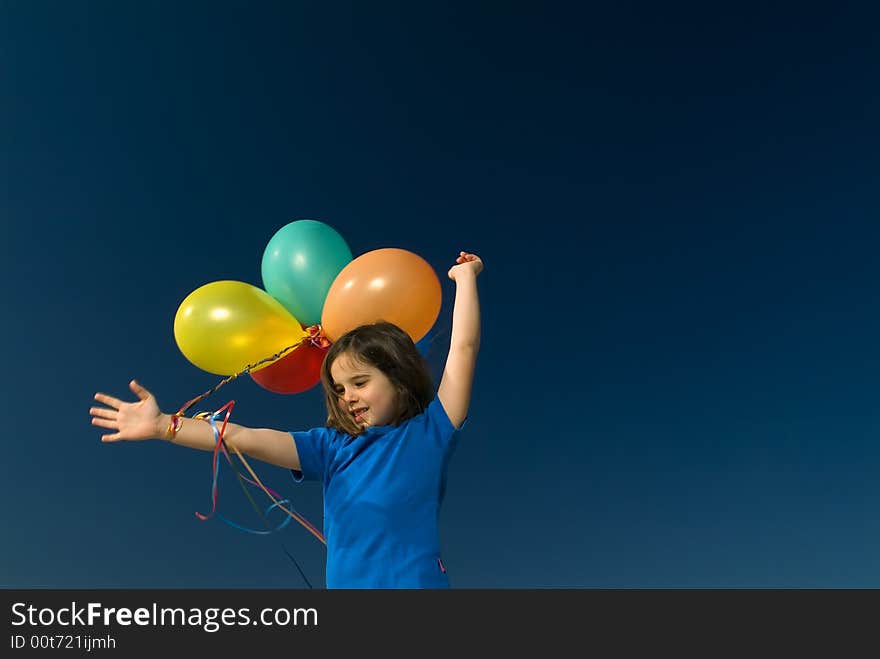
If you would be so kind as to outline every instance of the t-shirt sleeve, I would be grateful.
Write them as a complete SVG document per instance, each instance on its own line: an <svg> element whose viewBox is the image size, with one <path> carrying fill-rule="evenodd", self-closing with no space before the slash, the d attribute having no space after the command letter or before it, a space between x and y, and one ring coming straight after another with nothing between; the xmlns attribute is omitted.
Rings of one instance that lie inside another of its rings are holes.
<svg viewBox="0 0 880 659"><path fill-rule="evenodd" d="M424 423L426 424L429 436L432 437L442 445L448 445L460 428L457 430L449 418L439 398L435 396L424 413ZM466 421L461 424L463 429Z"/></svg>
<svg viewBox="0 0 880 659"><path fill-rule="evenodd" d="M294 479L297 483L306 480L323 480L331 449L332 432L330 428L320 427L305 431L289 431L296 447L300 464L300 470L291 470Z"/></svg>

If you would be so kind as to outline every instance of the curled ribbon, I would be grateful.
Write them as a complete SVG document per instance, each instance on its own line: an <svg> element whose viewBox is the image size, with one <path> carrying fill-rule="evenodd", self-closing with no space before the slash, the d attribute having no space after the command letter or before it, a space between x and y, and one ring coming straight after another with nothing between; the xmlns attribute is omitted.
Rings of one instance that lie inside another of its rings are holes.
<svg viewBox="0 0 880 659"><path fill-rule="evenodd" d="M321 325L317 324L305 328L308 335L308 340L315 346L322 349L326 349L329 348L332 342L326 336Z"/></svg>

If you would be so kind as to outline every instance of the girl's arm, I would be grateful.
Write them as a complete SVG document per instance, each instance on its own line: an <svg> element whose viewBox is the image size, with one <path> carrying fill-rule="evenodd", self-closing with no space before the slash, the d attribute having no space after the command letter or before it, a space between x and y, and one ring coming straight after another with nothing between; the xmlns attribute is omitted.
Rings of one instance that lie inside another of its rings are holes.
<svg viewBox="0 0 880 659"><path fill-rule="evenodd" d="M171 416L161 412L155 397L133 380L129 386L139 399L137 403L128 403L103 393L97 393L93 398L109 407L91 407L92 425L115 430L115 433L102 436L104 442L127 440L165 439ZM268 429L254 429L235 424L228 424L224 433L224 439L230 448L235 447L248 456L279 466L296 470L300 469L298 454L292 436L286 432ZM214 433L209 423L198 419L182 418L180 426L171 443L196 449L213 451L215 447Z"/></svg>
<svg viewBox="0 0 880 659"><path fill-rule="evenodd" d="M480 312L476 279L483 268L482 260L474 254L461 252L454 265L447 274L456 284L456 292L453 313L450 347L438 394L440 401L450 420L457 429L466 419L469 405L476 361L480 343Z"/></svg>

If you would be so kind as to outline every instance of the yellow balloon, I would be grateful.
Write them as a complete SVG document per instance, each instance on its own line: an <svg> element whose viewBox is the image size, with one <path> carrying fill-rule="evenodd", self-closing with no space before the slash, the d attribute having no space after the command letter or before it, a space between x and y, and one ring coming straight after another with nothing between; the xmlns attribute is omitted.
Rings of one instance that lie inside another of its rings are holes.
<svg viewBox="0 0 880 659"><path fill-rule="evenodd" d="M217 375L231 375L300 341L306 334L297 319L264 290L244 282L225 280L203 285L188 295L179 306L174 321L174 334L177 345L186 358L197 367ZM264 368L274 362L268 362L260 368Z"/></svg>

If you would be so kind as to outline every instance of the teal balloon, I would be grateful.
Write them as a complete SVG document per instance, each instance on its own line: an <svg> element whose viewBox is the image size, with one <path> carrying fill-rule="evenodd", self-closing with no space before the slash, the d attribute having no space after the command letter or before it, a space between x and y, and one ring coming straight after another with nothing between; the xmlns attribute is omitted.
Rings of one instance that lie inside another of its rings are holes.
<svg viewBox="0 0 880 659"><path fill-rule="evenodd" d="M320 323L324 301L334 280L339 273L352 259L352 254L345 240L331 227L319 221L304 219L291 222L276 232L267 244L263 254L261 269L263 289L283 305L299 322L306 326Z"/></svg>

